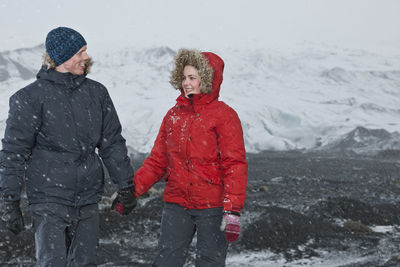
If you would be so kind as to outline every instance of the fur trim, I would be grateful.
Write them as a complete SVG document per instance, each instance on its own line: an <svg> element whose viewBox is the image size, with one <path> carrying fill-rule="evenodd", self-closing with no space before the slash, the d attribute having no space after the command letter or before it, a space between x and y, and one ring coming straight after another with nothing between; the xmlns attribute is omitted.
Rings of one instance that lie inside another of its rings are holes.
<svg viewBox="0 0 400 267"><path fill-rule="evenodd" d="M200 79L200 92L203 93L208 94L212 91L213 69L209 64L207 59L201 52L196 50L180 49L175 57L175 67L171 73L170 80L170 84L176 89L182 90L183 71L185 66L189 65L195 67L199 73Z"/></svg>
<svg viewBox="0 0 400 267"><path fill-rule="evenodd" d="M47 67L47 70L51 69L55 69L56 68L56 64L55 64L54 60L52 60L47 52L45 52L45 54L43 56L43 65ZM91 67L93 64L92 60L90 58L89 60L86 64L84 72L84 74L89 74L90 72Z"/></svg>

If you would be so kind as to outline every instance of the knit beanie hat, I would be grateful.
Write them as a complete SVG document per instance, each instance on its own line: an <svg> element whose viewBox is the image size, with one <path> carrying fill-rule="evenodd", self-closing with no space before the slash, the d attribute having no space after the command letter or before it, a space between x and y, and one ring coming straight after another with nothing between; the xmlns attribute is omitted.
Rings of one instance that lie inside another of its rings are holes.
<svg viewBox="0 0 400 267"><path fill-rule="evenodd" d="M47 52L52 60L54 60L57 67L75 55L83 46L87 44L85 40L81 34L74 30L66 27L59 27L54 29L49 32L46 38L46 42L45 44Z"/></svg>

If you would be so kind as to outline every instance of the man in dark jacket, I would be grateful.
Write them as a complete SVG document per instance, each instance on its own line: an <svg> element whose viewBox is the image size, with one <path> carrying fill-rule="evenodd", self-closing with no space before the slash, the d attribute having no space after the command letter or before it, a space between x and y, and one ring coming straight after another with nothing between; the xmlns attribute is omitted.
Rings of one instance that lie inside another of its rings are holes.
<svg viewBox="0 0 400 267"><path fill-rule="evenodd" d="M104 177L101 158L108 170L112 181L120 187L117 197L111 207L122 214L128 214L136 204L132 180L133 172L127 152L125 141L121 134L121 126L115 109L106 88L101 84L85 77L91 64L86 49L86 41L77 31L62 26L49 32L46 39L46 52L43 66L37 75L37 80L14 94L10 99L10 107L0 157L0 187L4 207L1 218L9 230L17 234L25 228L20 207L20 198L24 176L30 212L32 213L35 236L37 266L95 266L99 234L99 218L98 203L103 195Z"/></svg>

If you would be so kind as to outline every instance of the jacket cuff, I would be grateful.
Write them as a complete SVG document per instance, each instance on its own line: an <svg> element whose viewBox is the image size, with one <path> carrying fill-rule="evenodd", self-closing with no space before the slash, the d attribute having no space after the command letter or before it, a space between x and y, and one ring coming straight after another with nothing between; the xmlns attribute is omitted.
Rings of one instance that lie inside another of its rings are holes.
<svg viewBox="0 0 400 267"><path fill-rule="evenodd" d="M223 203L223 210L224 212L228 211L240 213L242 207L241 207L236 204L235 206L229 198L225 197Z"/></svg>
<svg viewBox="0 0 400 267"><path fill-rule="evenodd" d="M130 188L130 187L134 187L134 185L132 179L128 179L130 180L123 182L118 185L119 187L119 189Z"/></svg>
<svg viewBox="0 0 400 267"><path fill-rule="evenodd" d="M235 215L240 217L240 212L232 211L225 211L222 213L226 214L230 214Z"/></svg>

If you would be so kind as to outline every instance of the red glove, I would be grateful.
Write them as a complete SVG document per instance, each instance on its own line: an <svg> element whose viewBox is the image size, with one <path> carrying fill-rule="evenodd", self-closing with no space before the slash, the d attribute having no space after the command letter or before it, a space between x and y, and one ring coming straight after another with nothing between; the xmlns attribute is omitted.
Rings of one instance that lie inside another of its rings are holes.
<svg viewBox="0 0 400 267"><path fill-rule="evenodd" d="M118 202L114 207L115 208L113 209L122 215L124 214L124 207L122 203Z"/></svg>
<svg viewBox="0 0 400 267"><path fill-rule="evenodd" d="M233 214L229 213L224 213L220 229L222 230L220 231L225 231L225 235L228 242L235 242L239 236L240 234L240 216L238 215Z"/></svg>

